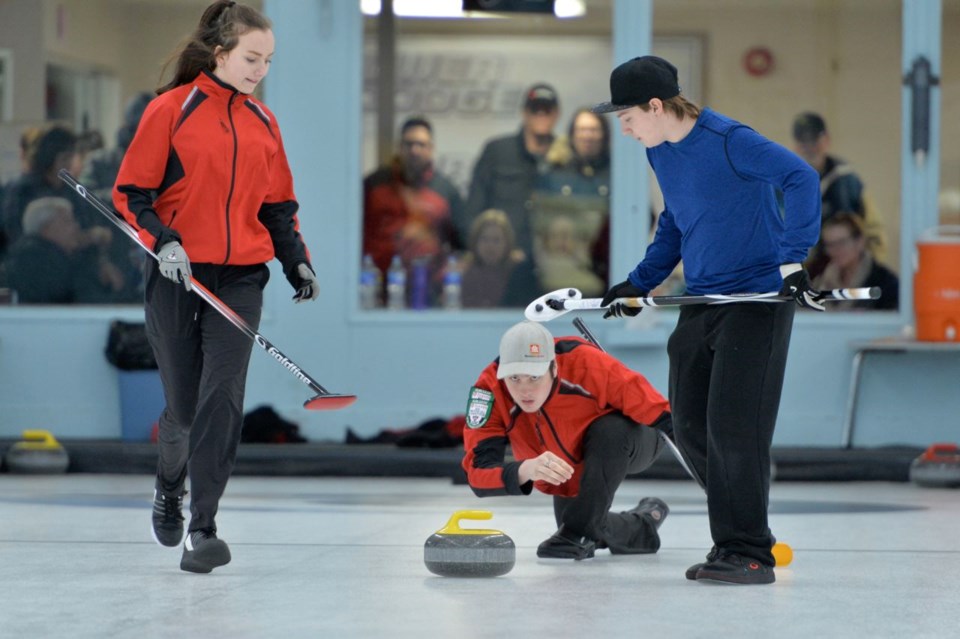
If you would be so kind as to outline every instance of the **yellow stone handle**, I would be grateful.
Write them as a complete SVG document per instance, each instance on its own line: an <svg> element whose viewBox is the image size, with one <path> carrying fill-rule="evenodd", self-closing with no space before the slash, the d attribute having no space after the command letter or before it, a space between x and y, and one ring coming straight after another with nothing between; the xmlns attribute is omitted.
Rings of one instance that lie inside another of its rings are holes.
<svg viewBox="0 0 960 639"><path fill-rule="evenodd" d="M436 532L436 534L447 535L502 535L502 531L487 529L468 529L460 528L459 524L461 520L465 519L472 520L488 520L492 518L494 514L490 511L476 510L461 510L453 513L445 526Z"/></svg>
<svg viewBox="0 0 960 639"><path fill-rule="evenodd" d="M21 436L23 441L17 443L18 447L39 450L60 449L60 445L50 431L34 429L32 430L23 430Z"/></svg>

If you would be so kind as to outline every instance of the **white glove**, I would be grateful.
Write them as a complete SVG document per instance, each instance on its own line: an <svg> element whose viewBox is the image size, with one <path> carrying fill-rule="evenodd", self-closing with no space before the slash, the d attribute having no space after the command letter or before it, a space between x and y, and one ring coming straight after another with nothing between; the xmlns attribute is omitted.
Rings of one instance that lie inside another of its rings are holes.
<svg viewBox="0 0 960 639"><path fill-rule="evenodd" d="M191 281L192 274L189 259L185 251L180 243L176 241L172 241L163 245L158 252L158 256L160 257L159 268L161 274L168 279L176 283L182 283L188 292L192 290Z"/></svg>
<svg viewBox="0 0 960 639"><path fill-rule="evenodd" d="M307 264L302 263L297 266L297 273L301 281L300 286L293 297L295 303L311 300L315 300L319 295L319 282L315 274Z"/></svg>

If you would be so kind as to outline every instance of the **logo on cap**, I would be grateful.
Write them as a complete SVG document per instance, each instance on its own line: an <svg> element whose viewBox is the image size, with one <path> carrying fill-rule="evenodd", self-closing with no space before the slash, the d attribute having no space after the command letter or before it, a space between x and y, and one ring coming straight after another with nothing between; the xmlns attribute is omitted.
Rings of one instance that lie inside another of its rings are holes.
<svg viewBox="0 0 960 639"><path fill-rule="evenodd" d="M541 349L539 344L535 343L531 343L529 346L529 350L530 356L537 357L541 357Z"/></svg>

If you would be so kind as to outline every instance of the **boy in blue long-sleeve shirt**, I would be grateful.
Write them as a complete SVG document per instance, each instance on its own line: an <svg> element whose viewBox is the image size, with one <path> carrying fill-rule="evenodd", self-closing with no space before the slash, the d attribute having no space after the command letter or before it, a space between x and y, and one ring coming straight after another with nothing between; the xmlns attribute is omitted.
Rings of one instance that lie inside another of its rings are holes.
<svg viewBox="0 0 960 639"><path fill-rule="evenodd" d="M664 280L682 259L689 294L725 294L779 292L792 295L798 305L823 311L801 263L819 237L820 201L818 174L798 156L737 121L686 100L680 93L675 66L660 57L643 55L619 66L610 74L611 101L596 105L594 113L616 112L622 133L642 142L666 201L655 235L642 260L624 281L611 287L604 298L606 317L634 315L640 311L614 302L617 298L644 296ZM774 583L773 537L767 521L770 474L770 453L796 305L746 302L720 305L684 306L668 343L670 401L677 444L705 485L713 546L705 561L686 570L687 579L754 584ZM784 213L777 207L776 188L784 193Z"/></svg>

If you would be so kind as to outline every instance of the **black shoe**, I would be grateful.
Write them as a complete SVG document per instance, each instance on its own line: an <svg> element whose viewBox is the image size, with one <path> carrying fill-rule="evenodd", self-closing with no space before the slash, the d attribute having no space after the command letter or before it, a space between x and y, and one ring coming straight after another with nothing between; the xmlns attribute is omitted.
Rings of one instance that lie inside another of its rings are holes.
<svg viewBox="0 0 960 639"><path fill-rule="evenodd" d="M658 529L661 525L669 513L669 508L667 504L659 498L651 497L646 497L641 499L637 506L625 512L635 514L639 516L646 517L651 520L654 526Z"/></svg>
<svg viewBox="0 0 960 639"><path fill-rule="evenodd" d="M179 495L166 495L156 489L153 503L152 524L152 533L155 540L158 544L169 547L177 547L184 539L184 518L182 514L183 497L187 492L183 492Z"/></svg>
<svg viewBox="0 0 960 639"><path fill-rule="evenodd" d="M762 564L758 560L732 553L725 554L713 561L707 563L698 569L696 576L696 580L709 580L737 584L770 584L775 582L775 576L773 567Z"/></svg>
<svg viewBox="0 0 960 639"><path fill-rule="evenodd" d="M691 580L696 580L699 569L714 561L718 558L719 554L716 546L714 546L706 557L706 561L695 564L686 570L685 575L686 579Z"/></svg>
<svg viewBox="0 0 960 639"><path fill-rule="evenodd" d="M596 550L596 542L589 538L567 531L562 524L559 529L548 539L540 544L537 551L537 556L541 558L571 559L578 560L593 558Z"/></svg>
<svg viewBox="0 0 960 639"><path fill-rule="evenodd" d="M189 533L185 541L180 566L182 570L198 573L210 573L212 569L229 563L231 559L229 548L225 542L217 538L215 531L209 530L197 530Z"/></svg>
<svg viewBox="0 0 960 639"><path fill-rule="evenodd" d="M669 508L666 503L655 497L645 497L632 509L622 512L621 515L630 515L635 523L631 527L633 531L628 538L614 539L612 544L610 539L606 540L612 555L639 554L649 554L657 552L660 547L660 540L657 531L669 512Z"/></svg>

